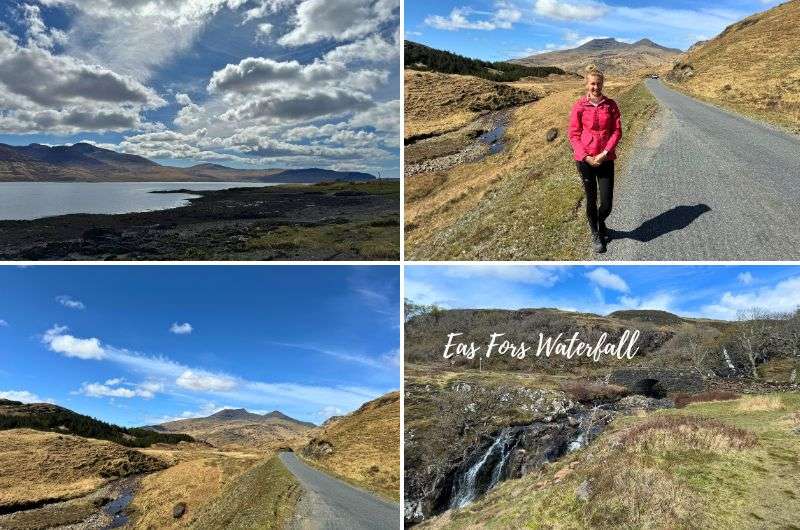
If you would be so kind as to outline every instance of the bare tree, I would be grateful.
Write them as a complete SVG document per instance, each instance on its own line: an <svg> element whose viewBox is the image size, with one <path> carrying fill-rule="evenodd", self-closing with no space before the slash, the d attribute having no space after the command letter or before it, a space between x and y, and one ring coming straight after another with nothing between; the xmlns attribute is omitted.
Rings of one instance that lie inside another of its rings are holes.
<svg viewBox="0 0 800 530"><path fill-rule="evenodd" d="M765 347L767 342L767 337L771 316L765 309L754 307L747 310L740 311L738 315L737 337L743 352L749 362L751 370L751 374L754 379L761 379L758 370L758 365L767 359L768 353Z"/></svg>

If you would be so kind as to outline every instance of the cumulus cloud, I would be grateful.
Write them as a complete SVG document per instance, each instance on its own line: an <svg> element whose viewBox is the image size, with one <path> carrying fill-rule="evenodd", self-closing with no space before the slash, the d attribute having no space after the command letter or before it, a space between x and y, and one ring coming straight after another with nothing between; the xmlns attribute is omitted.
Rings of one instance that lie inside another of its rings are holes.
<svg viewBox="0 0 800 530"><path fill-rule="evenodd" d="M535 7L535 12L540 15L560 20L579 21L588 21L595 20L605 15L609 12L609 7L604 4L597 2L571 2L560 0L536 0Z"/></svg>
<svg viewBox="0 0 800 530"><path fill-rule="evenodd" d="M374 104L372 100L366 93L339 88L325 90L321 89L311 89L306 91L277 93L249 100L223 114L221 119L231 121L240 121L258 119L268 119L272 121L294 121L307 119L337 116L369 108Z"/></svg>
<svg viewBox="0 0 800 530"><path fill-rule="evenodd" d="M20 46L10 34L0 30L0 105L7 110L0 117L0 127L9 132L33 132L42 131L61 132L126 130L141 127L140 111L157 108L166 103L156 92L133 79L99 66L85 63L68 56L53 55L50 50L36 45L29 47Z"/></svg>
<svg viewBox="0 0 800 530"><path fill-rule="evenodd" d="M81 310L85 309L85 304L80 301L75 299L68 295L61 295L56 297L56 301L67 308Z"/></svg>
<svg viewBox="0 0 800 530"><path fill-rule="evenodd" d="M107 357L107 352L98 338L78 338L72 335L66 333L69 328L57 324L46 331L42 339L43 343L47 345L51 351L62 354L68 357L72 357L86 360L90 359L99 360Z"/></svg>
<svg viewBox="0 0 800 530"><path fill-rule="evenodd" d="M3 319L0 319L0 327L8 327L9 325L7 321Z"/></svg>
<svg viewBox="0 0 800 530"><path fill-rule="evenodd" d="M328 40L347 41L363 37L378 30L383 24L396 17L399 9L399 0L301 0L292 18L293 29L278 39L279 45L296 46Z"/></svg>
<svg viewBox="0 0 800 530"><path fill-rule="evenodd" d="M192 334L193 328L191 324L187 322L181 323L174 322L170 327L170 332L174 334L181 335Z"/></svg>
<svg viewBox="0 0 800 530"><path fill-rule="evenodd" d="M196 370L186 370L177 378L176 383L180 387L196 391L231 391L237 387L237 382L233 377Z"/></svg>
<svg viewBox="0 0 800 530"><path fill-rule="evenodd" d="M701 313L706 316L728 320L735 320L739 313L755 308L759 308L771 312L786 312L793 311L800 306L800 275L781 281L773 286L769 286L737 292L727 291L721 296L719 300L702 308Z"/></svg>
<svg viewBox="0 0 800 530"><path fill-rule="evenodd" d="M0 391L0 399L4 399L26 403L54 403L54 400L41 398L37 395L27 390L9 390L5 391Z"/></svg>
<svg viewBox="0 0 800 530"><path fill-rule="evenodd" d="M630 288L623 278L616 274L612 273L607 269L603 268L597 268L587 273L586 272L586 277L594 284L600 287L618 291L625 293L629 292Z"/></svg>

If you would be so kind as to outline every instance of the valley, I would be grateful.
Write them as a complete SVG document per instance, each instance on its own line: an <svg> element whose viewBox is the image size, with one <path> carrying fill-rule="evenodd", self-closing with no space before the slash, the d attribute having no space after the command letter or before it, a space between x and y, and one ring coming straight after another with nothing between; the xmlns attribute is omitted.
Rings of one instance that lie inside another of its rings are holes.
<svg viewBox="0 0 800 530"><path fill-rule="evenodd" d="M792 226L794 190L786 185L792 174L798 131L798 59L795 50L800 40L795 21L800 14L798 1L790 1L737 22L712 39L697 43L685 52L644 39L631 43L606 38L592 40L572 49L549 52L509 61L513 65L537 68L558 68L561 73L539 70L502 79L476 60L461 69L469 76L446 72L448 52L428 49L427 56L443 58L406 69L405 249L409 260L586 260L592 256L583 210L583 190L576 172L566 131L570 107L584 92L582 75L589 64L606 71L604 92L619 103L624 125L616 171L619 192L609 226L613 229L607 259L652 260L668 255L679 260L712 259L790 259L797 253L793 235L774 227L757 233L726 233L727 227L742 227L736 212L748 211L747 217L774 215L778 222L766 220L760 227ZM753 201L737 204L733 195L717 193L737 178L742 180L733 186ZM670 88L691 97L685 104L673 106ZM737 114L701 104L702 100Z"/></svg>
<svg viewBox="0 0 800 530"><path fill-rule="evenodd" d="M502 310L418 310L406 325L405 523L423 528L616 527L672 528L694 525L709 528L786 526L800 505L791 492L797 487L800 386L797 379L800 362L790 344L799 319L797 315L756 320L727 321L687 318L661 311L622 311L603 316L550 309ZM640 330L639 352L633 359L529 356L514 359L507 356L443 357L448 332L464 332L463 341L485 342L491 330L507 332L503 338L515 343L572 330L591 342L605 332L612 342L631 329ZM754 329L759 355L754 362L740 340ZM779 500L764 493L765 488L778 493Z"/></svg>
<svg viewBox="0 0 800 530"><path fill-rule="evenodd" d="M5 471L0 479L0 528L25 529L70 525L74 528L105 528L121 526L128 528L287 528L309 493L282 461L281 453L295 452L312 466L364 488L366 497L375 496L384 513L396 513L388 519L395 523L399 518L399 394L395 392L366 404L350 415L333 418L322 427L293 419L277 411L259 415L243 409L225 409L204 418L182 419L131 431L151 438L140 444L135 436L124 431L121 443L135 444L135 449L90 436L101 428L115 433L118 428L53 405L0 401L0 464ZM9 428L24 423L36 428ZM317 452L320 445L326 448L324 455ZM53 422L65 424L48 428ZM87 432L82 437L72 432Z"/></svg>

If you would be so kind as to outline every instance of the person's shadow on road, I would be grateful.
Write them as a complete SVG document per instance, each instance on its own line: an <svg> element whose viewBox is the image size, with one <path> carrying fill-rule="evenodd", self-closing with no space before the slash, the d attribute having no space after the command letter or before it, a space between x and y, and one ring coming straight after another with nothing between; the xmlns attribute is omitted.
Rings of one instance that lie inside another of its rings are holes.
<svg viewBox="0 0 800 530"><path fill-rule="evenodd" d="M621 231L610 229L608 231L608 236L610 240L624 239L632 239L641 242L648 242L670 232L685 228L706 212L712 211L707 204L698 204L691 206L682 205L674 207L667 211L660 214L655 217L644 222L637 228L631 231Z"/></svg>

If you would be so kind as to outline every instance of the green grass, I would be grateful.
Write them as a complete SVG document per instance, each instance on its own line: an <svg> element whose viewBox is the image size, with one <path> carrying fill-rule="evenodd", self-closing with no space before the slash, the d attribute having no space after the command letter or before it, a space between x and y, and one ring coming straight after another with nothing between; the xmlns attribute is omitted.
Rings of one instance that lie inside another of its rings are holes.
<svg viewBox="0 0 800 530"><path fill-rule="evenodd" d="M207 529L211 530L220 528L235 529L284 529L293 516L302 491L300 485L282 463L276 455L249 470L240 478L223 491L220 497L202 511L192 522L190 526L196 529Z"/></svg>
<svg viewBox="0 0 800 530"><path fill-rule="evenodd" d="M742 400L693 404L683 409L664 410L642 416L619 417L590 447L577 452L535 474L504 483L475 504L429 523L430 527L441 528L713 528L799 528L800 503L800 436L795 431L800 425L800 394L778 394L755 399L747 397ZM586 480L592 489L587 502L576 495L576 488ZM573 467L561 481L554 480L555 472L568 468ZM761 402L779 406L758 409ZM697 425L697 431L678 425ZM660 424L675 425L661 429ZM647 424L655 427L641 431Z"/></svg>

